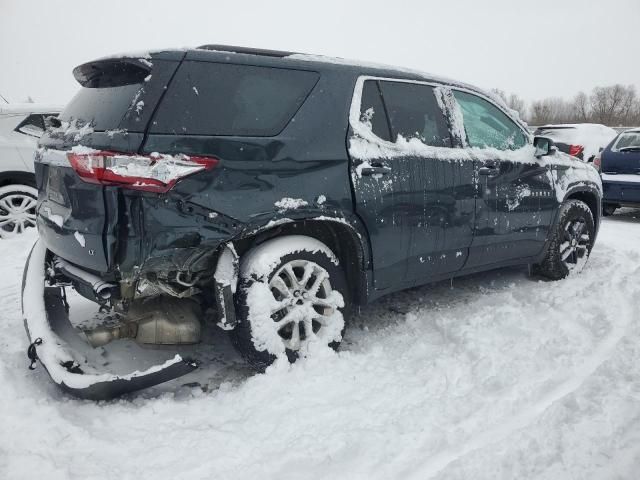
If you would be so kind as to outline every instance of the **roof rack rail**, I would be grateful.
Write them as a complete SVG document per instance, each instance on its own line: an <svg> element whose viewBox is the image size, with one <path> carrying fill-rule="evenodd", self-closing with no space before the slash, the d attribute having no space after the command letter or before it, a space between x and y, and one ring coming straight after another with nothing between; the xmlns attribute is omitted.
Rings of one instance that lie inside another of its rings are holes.
<svg viewBox="0 0 640 480"><path fill-rule="evenodd" d="M285 57L293 54L296 52L281 51L246 47L214 44L208 44L197 47L197 49L210 50L245 54L266 56L275 57Z"/></svg>

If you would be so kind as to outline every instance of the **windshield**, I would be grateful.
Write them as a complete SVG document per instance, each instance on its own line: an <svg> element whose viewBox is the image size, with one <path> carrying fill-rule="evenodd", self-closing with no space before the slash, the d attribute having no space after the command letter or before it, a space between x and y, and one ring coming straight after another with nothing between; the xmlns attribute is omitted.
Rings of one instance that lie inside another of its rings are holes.
<svg viewBox="0 0 640 480"><path fill-rule="evenodd" d="M620 135L611 149L612 151L617 152L629 148L636 148L640 149L640 132L628 132L620 134Z"/></svg>

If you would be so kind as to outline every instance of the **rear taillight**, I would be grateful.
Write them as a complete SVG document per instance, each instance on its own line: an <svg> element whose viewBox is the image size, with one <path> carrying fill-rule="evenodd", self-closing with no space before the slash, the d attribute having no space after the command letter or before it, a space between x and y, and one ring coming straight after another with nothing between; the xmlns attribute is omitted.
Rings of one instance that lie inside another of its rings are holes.
<svg viewBox="0 0 640 480"><path fill-rule="evenodd" d="M579 145L570 145L569 150L569 155L577 157L579 154L583 152L584 148L583 146Z"/></svg>
<svg viewBox="0 0 640 480"><path fill-rule="evenodd" d="M595 156L593 161L592 163L596 170L600 171L601 169L601 154L599 154Z"/></svg>
<svg viewBox="0 0 640 480"><path fill-rule="evenodd" d="M171 189L178 180L197 172L214 168L219 162L218 158L210 157L180 155L170 155L155 153L148 155L127 154L108 151L97 151L89 149L69 152L67 156L74 170L86 182L108 185L115 185L130 189L163 193Z"/></svg>

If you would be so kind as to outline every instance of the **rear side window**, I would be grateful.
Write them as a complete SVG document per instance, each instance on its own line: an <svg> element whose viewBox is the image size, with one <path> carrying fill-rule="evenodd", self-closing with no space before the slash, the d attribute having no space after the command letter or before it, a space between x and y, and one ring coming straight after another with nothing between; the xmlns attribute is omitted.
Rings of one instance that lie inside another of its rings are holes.
<svg viewBox="0 0 640 480"><path fill-rule="evenodd" d="M375 135L381 139L388 141L391 139L391 136L385 110L380 93L378 82L374 80L366 80L363 85L360 113L360 121L369 127Z"/></svg>
<svg viewBox="0 0 640 480"><path fill-rule="evenodd" d="M502 150L514 150L522 147L527 144L527 139L521 129L504 113L498 108L487 101L475 95L454 90L454 95L462 110L465 128L469 145L473 147L484 148L490 147Z"/></svg>
<svg viewBox="0 0 640 480"><path fill-rule="evenodd" d="M155 119L151 127L151 132L156 134L254 136L273 136L282 131L300 107L320 77L316 72L244 65L201 62L184 62L180 67L166 95L162 101Z"/></svg>
<svg viewBox="0 0 640 480"><path fill-rule="evenodd" d="M427 145L443 147L450 147L451 145L448 129L444 115L437 103L432 87L425 85L401 82L381 81L380 86L388 115L391 128L392 137L395 142L399 135L406 139L417 138Z"/></svg>

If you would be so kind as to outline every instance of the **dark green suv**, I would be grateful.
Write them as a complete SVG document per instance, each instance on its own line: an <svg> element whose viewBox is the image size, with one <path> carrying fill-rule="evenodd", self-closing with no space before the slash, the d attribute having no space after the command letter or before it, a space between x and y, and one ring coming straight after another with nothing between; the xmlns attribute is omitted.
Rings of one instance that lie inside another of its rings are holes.
<svg viewBox="0 0 640 480"><path fill-rule="evenodd" d="M538 273L557 280L583 268L595 240L600 219L601 183L596 170L557 151L550 139L531 138L523 123L498 100L472 86L412 71L307 55L213 45L199 48L102 59L76 67L73 74L82 87L42 138L36 157L39 239L25 270L24 309L32 359L40 358L55 382L74 394L89 398L104 398L171 379L198 367L182 353L163 357L161 362L140 365L141 349L132 354L122 345L176 345L183 349L202 342L204 330L213 324L230 331L234 344L250 363L261 370L280 357L294 360L320 346L338 347L353 306L370 302L388 293L437 280L515 264L531 264ZM80 330L69 323L69 288L97 303L110 321Z"/></svg>

